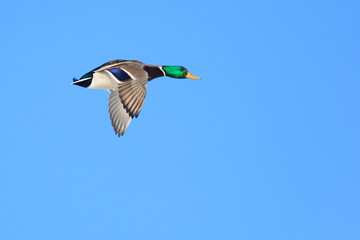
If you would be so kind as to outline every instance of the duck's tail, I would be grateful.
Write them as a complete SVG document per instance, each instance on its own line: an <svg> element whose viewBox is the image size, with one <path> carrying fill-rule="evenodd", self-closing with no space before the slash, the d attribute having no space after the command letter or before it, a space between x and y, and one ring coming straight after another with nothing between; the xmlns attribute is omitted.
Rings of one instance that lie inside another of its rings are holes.
<svg viewBox="0 0 360 240"><path fill-rule="evenodd" d="M73 78L73 83L71 84L76 85L87 88L91 84L93 77L93 73L88 73L86 74L79 79Z"/></svg>

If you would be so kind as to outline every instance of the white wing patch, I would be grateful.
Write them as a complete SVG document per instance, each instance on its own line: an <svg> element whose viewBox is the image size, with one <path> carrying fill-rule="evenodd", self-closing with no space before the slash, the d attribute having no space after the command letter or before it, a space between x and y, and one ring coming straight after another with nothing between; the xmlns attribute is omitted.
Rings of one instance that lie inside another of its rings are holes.
<svg viewBox="0 0 360 240"><path fill-rule="evenodd" d="M119 96L118 89L109 89L110 94L109 95L109 110L111 122L115 132L119 137L123 135L127 129L132 119L129 114L123 106Z"/></svg>

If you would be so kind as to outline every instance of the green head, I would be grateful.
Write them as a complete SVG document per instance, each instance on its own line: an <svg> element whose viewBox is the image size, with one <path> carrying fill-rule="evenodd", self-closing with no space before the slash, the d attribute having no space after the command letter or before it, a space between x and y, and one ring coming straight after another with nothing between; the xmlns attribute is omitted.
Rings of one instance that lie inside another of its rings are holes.
<svg viewBox="0 0 360 240"><path fill-rule="evenodd" d="M195 76L190 73L189 73L187 69L181 66L162 66L162 68L167 76L174 78L185 78L200 79L199 77Z"/></svg>

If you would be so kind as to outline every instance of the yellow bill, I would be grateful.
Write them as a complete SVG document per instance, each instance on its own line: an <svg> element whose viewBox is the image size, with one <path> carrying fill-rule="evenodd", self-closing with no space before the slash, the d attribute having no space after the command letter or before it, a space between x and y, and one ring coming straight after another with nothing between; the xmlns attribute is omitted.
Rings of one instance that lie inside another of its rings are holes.
<svg viewBox="0 0 360 240"><path fill-rule="evenodd" d="M192 75L189 71L185 77L187 78L196 79L200 79L200 78L194 75Z"/></svg>

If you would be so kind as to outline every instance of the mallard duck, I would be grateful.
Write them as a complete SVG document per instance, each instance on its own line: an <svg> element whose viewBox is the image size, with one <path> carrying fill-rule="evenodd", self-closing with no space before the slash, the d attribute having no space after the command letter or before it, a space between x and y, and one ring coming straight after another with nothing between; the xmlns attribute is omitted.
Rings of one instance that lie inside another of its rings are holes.
<svg viewBox="0 0 360 240"><path fill-rule="evenodd" d="M185 67L179 66L162 66L145 64L139 61L131 60L113 60L115 61L110 61L96 68L82 76L80 79L73 78L73 84L83 87L93 89L106 89L110 92L108 104L111 122L115 132L119 137L123 135L127 129L132 119L135 117L137 118L143 105L145 99L147 87L147 82L159 77L168 76L174 78L185 78L200 79L200 78L189 73Z"/></svg>

